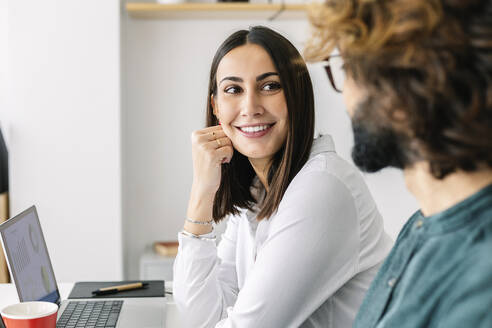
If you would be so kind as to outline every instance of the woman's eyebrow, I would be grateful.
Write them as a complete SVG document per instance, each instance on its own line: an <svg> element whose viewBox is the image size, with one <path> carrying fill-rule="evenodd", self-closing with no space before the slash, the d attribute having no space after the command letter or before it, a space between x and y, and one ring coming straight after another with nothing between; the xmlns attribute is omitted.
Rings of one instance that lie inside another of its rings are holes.
<svg viewBox="0 0 492 328"><path fill-rule="evenodd" d="M236 82L243 82L243 79L238 77L232 76L227 76L229 77L225 77L219 82L219 86L223 81L228 80Z"/></svg>
<svg viewBox="0 0 492 328"><path fill-rule="evenodd" d="M274 75L279 76L279 74L275 72L266 72L268 73L264 73L258 76L257 75L256 81L260 81L270 76Z"/></svg>
<svg viewBox="0 0 492 328"><path fill-rule="evenodd" d="M256 77L256 81L260 81L270 76L279 76L279 74L275 72L266 72ZM228 80L236 82L244 82L244 80L242 78L234 76L226 76L228 77L224 77L219 83L219 86L223 81Z"/></svg>

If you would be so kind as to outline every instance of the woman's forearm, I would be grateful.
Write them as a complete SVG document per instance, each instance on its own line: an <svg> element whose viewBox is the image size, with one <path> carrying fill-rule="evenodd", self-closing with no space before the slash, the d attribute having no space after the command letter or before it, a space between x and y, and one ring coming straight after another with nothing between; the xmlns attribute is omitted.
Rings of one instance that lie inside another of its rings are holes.
<svg viewBox="0 0 492 328"><path fill-rule="evenodd" d="M206 234L212 231L212 224L207 224L207 222L211 222L213 219L213 206L214 194L205 192L201 192L192 187L192 191L190 195L189 204L188 203L187 217L191 220L185 220L184 226L184 230L193 234L197 235L201 235ZM196 223L191 222L195 221Z"/></svg>
<svg viewBox="0 0 492 328"><path fill-rule="evenodd" d="M233 150L231 141L225 134L221 126L213 126L200 130L194 131L191 138L192 144L193 170L193 183L188 206L187 215L184 226L184 230L195 235L202 235L212 231L213 209L214 197L220 185L221 173L221 165L230 161L233 154Z"/></svg>

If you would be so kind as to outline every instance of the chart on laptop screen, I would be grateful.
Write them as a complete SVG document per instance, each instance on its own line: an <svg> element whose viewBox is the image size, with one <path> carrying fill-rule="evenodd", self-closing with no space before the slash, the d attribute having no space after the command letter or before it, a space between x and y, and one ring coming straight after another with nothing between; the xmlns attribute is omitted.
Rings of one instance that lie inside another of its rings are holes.
<svg viewBox="0 0 492 328"><path fill-rule="evenodd" d="M56 290L56 285L50 263L46 247L43 241L41 229L35 211L30 211L23 219L8 227L4 232L5 244L11 259L10 262L11 269L16 277L17 288L24 301L37 300L55 301L52 297Z"/></svg>

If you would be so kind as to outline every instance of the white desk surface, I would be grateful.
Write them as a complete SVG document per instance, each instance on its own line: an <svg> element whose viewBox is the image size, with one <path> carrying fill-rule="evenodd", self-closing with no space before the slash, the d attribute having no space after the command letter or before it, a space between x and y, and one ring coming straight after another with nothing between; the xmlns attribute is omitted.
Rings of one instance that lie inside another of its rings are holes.
<svg viewBox="0 0 492 328"><path fill-rule="evenodd" d="M18 303L19 301L16 288L15 288L14 284L6 284L0 283L0 309L1 309L11 304ZM172 297L172 295L166 294L167 303L166 310L166 328L177 328L184 327L179 319L179 315ZM62 300L65 300L68 296L74 284L75 283L59 283L58 285ZM172 290L172 282L166 282L166 290Z"/></svg>

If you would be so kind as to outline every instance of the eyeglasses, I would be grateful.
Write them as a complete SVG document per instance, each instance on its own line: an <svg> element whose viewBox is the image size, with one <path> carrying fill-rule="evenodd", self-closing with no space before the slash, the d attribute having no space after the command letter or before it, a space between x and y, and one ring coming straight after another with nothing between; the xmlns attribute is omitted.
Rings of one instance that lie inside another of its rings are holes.
<svg viewBox="0 0 492 328"><path fill-rule="evenodd" d="M339 93L343 93L343 87L345 80L345 72L343 68L343 60L340 54L336 55L332 55L326 58L322 63L329 79L334 90Z"/></svg>

